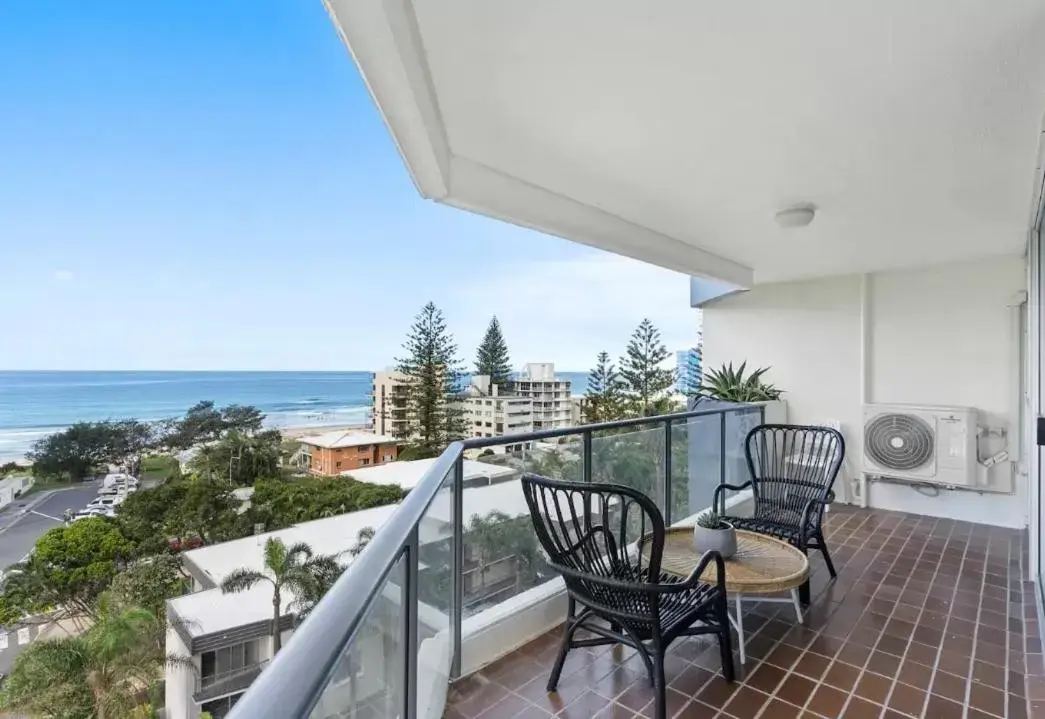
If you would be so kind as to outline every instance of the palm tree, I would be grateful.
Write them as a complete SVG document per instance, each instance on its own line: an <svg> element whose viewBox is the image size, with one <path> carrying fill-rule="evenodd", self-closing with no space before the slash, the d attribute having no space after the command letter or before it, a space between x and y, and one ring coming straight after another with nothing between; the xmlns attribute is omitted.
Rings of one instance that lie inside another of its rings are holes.
<svg viewBox="0 0 1045 719"><path fill-rule="evenodd" d="M221 583L222 593L236 593L248 590L259 584L267 583L272 586L273 623L272 630L274 654L281 649L281 635L279 624L282 613L282 591L286 589L295 595L294 605L307 615L340 574L341 568L334 555L319 555L305 542L295 543L288 548L280 538L269 537L264 546L264 572L245 567L233 570Z"/></svg>
<svg viewBox="0 0 1045 719"><path fill-rule="evenodd" d="M144 695L150 684L162 678L165 665L191 666L191 659L184 657L168 657L164 655L164 625L149 611L138 607L116 611L104 610L97 623L80 636L38 641L26 648L16 661L0 695L0 710L65 719L88 716L98 719L110 719L129 716L144 702Z"/></svg>

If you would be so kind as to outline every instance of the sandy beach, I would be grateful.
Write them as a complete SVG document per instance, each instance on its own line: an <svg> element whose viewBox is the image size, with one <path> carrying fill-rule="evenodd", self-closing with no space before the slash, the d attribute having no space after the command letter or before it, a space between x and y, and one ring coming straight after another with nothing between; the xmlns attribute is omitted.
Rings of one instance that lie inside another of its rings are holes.
<svg viewBox="0 0 1045 719"><path fill-rule="evenodd" d="M368 425L364 424L346 424L342 425L307 426L299 427L283 427L279 429L284 439L300 439L306 437L338 431L343 432L349 432L372 431Z"/></svg>

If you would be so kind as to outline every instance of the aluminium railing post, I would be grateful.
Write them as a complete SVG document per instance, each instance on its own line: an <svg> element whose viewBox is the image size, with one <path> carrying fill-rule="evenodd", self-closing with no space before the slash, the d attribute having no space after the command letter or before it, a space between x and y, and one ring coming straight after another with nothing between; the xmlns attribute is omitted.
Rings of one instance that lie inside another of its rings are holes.
<svg viewBox="0 0 1045 719"><path fill-rule="evenodd" d="M404 719L416 719L418 699L418 670L417 661L419 644L418 639L418 620L419 540L418 529L416 525L410 535L405 552L407 560L404 585L402 594L404 602L402 616L403 628L404 676L402 696L403 704L401 715Z"/></svg>
<svg viewBox="0 0 1045 719"><path fill-rule="evenodd" d="M582 482L592 483L592 434L590 429L582 432Z"/></svg>
<svg viewBox="0 0 1045 719"><path fill-rule="evenodd" d="M663 507L662 512L666 525L670 526L672 523L672 425L670 420L664 421L664 444L663 465L664 469L663 478L664 482L663 491Z"/></svg>
<svg viewBox="0 0 1045 719"><path fill-rule="evenodd" d="M720 431L719 470L720 477L719 478L720 485L726 484L726 411L724 410L719 414L720 419L719 426ZM722 504L720 511L725 513L725 492L721 493L722 499Z"/></svg>
<svg viewBox="0 0 1045 719"><path fill-rule="evenodd" d="M464 580L464 551L463 536L464 521L463 490L464 470L462 453L455 462L452 492L453 499L452 526L453 547L451 567L452 597L450 612L450 620L452 631L453 650L450 679L460 678L462 662L462 639Z"/></svg>

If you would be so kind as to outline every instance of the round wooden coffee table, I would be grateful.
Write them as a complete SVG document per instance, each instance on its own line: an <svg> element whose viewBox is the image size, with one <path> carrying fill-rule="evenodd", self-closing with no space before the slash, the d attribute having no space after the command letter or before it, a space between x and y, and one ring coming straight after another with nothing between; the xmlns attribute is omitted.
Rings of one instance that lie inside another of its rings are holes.
<svg viewBox="0 0 1045 719"><path fill-rule="evenodd" d="M737 633L741 664L746 663L745 643L742 618L743 596L758 595L760 601L793 603L799 623L804 622L798 590L808 577L809 571L808 559L798 549L783 541L753 532L737 530L737 553L725 563L726 593L731 594L736 606L736 615L729 618ZM661 568L662 572L685 578L697 567L704 550L694 546L692 527L674 527L666 531ZM710 563L700 578L711 585L717 582L716 564ZM648 535L640 540L643 554L649 560ZM789 591L790 598L761 596Z"/></svg>

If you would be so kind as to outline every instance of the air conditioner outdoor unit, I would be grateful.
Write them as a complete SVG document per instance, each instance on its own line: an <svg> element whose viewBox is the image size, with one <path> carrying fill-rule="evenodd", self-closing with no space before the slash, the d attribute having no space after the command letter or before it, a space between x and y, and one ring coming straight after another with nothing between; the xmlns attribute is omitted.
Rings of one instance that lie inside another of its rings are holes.
<svg viewBox="0 0 1045 719"><path fill-rule="evenodd" d="M866 475L959 487L971 487L977 484L977 413L975 408L871 404L864 406L863 470Z"/></svg>

